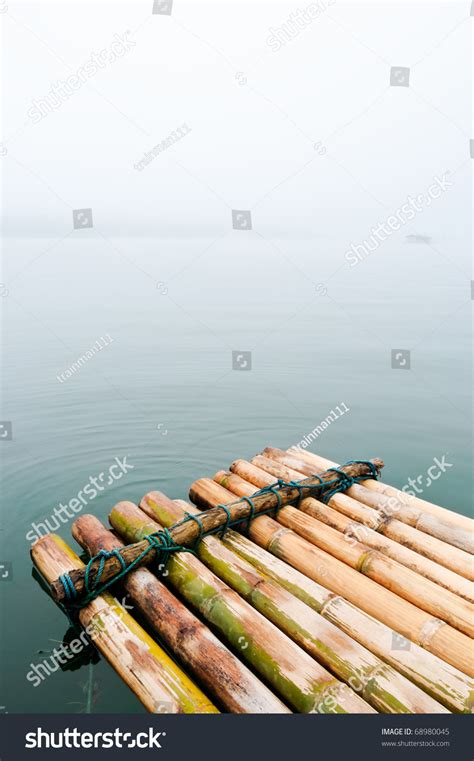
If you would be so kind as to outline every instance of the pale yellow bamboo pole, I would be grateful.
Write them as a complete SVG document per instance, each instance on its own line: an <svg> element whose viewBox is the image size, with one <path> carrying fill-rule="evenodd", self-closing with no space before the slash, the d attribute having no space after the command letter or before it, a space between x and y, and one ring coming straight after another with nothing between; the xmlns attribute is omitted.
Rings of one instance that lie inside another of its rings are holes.
<svg viewBox="0 0 474 761"><path fill-rule="evenodd" d="M322 615L328 618L353 638L393 666L401 673L455 712L470 713L473 706L474 681L444 661L408 640L399 643L392 629L362 611L340 596L336 596L330 591L281 560L246 537L234 531L228 531L223 539L224 543ZM216 482L239 497L252 495L256 489L253 485L233 473L220 471L213 476ZM189 509L186 502L179 500L179 504L185 509ZM399 650L395 644L403 645Z"/></svg>
<svg viewBox="0 0 474 761"><path fill-rule="evenodd" d="M470 556L457 550L444 542L398 521L397 519L388 517L378 510L366 507L357 500L339 492L330 499L328 504L348 516L356 519L397 542L412 549L451 571L469 580L473 578L472 560ZM242 460L236 461L236 467L243 469L250 468L250 479L254 484L267 485L274 481L267 475L271 473L274 477L279 471L277 461L260 455L253 458L252 464ZM302 473L284 465L285 470L287 477L298 480ZM252 470L254 462L257 466L257 471L266 470L266 480Z"/></svg>
<svg viewBox="0 0 474 761"><path fill-rule="evenodd" d="M447 712L439 703L426 695L397 672L351 638L278 583L269 579L265 574L228 547L225 542L215 536L204 537L196 549L199 558L217 575L337 677L346 683L358 694L378 711L385 713L434 713ZM151 517L167 527L182 519L188 513L199 514L199 510L193 505L186 504L182 507L176 500L172 502L163 494L155 491L145 495L139 506Z"/></svg>
<svg viewBox="0 0 474 761"><path fill-rule="evenodd" d="M391 536L395 532L400 538L400 542L407 545L452 571L470 580L474 580L474 559L472 555L406 523L399 520L401 516L394 506L388 507L388 499L380 495L374 495L365 489L365 494L369 495L369 502L374 496L377 503L371 506L372 510L377 510L377 516L381 515L380 528L384 527L383 533L387 534L385 528L390 526ZM314 467L295 457L275 448L266 448L267 456L259 462L266 469L269 461L277 462L285 466L295 468L290 472L302 474L306 471L313 471ZM330 504L338 510L340 504L345 513L350 498L362 505L358 495L365 487L355 485L344 494L336 494ZM252 462L256 463L259 458L253 458ZM363 504L367 506L367 498Z"/></svg>
<svg viewBox="0 0 474 761"><path fill-rule="evenodd" d="M389 589L400 597L411 602L419 608L439 618L470 637L474 637L474 608L472 604L396 561L363 543L356 540L351 543L338 531L318 520L310 514L309 510L302 511L292 507L285 507L280 512L278 519L281 524L290 528L313 544L345 563L357 571Z"/></svg>
<svg viewBox="0 0 474 761"><path fill-rule="evenodd" d="M274 476L276 481L277 478L282 478L299 481L302 477L301 474L301 470L290 466L282 460L261 454L253 457L251 461L255 466Z"/></svg>
<svg viewBox="0 0 474 761"><path fill-rule="evenodd" d="M129 573L120 581L131 602L172 653L193 675L206 690L227 711L234 713L290 713L290 710L209 630L148 568L140 567ZM123 547L123 543L94 516L83 514L72 524L72 534L76 541L92 556L102 549L109 551Z"/></svg>
<svg viewBox="0 0 474 761"><path fill-rule="evenodd" d="M398 595L471 637L474 637L474 605L387 556L356 540L350 542L337 530L317 520L316 516L310 516L311 509L304 511L288 506L279 511L277 519L283 525L291 529L310 542ZM273 462L271 469L273 474L287 477L284 469L280 470L278 462ZM266 463L261 466L266 469Z"/></svg>
<svg viewBox="0 0 474 761"><path fill-rule="evenodd" d="M218 713L217 709L204 694L130 615L109 593L104 593L79 611L79 620L97 648L149 712L158 713ZM33 562L48 583L72 568L81 568L85 565L66 543L58 535L50 534L35 542L31 551Z"/></svg>
<svg viewBox="0 0 474 761"><path fill-rule="evenodd" d="M336 507L341 504L354 503L357 511L359 503L351 498L341 494L335 494L326 505L314 499L304 499L298 507L312 517L317 519L345 535L348 541L352 544L357 540L389 557L466 600L471 604L474 600L474 585L464 577L402 545L374 531L368 526L350 519L344 514L337 511ZM292 479L301 480L307 476L304 472L291 469L282 463L262 456L256 456L252 461L256 466L275 476L275 484L277 477L286 480Z"/></svg>
<svg viewBox="0 0 474 761"><path fill-rule="evenodd" d="M189 552L174 552L168 560L166 568L167 582L177 589L184 598L231 643L242 659L250 662L257 672L297 711L305 713L374 713L374 709L349 688L338 680L288 637L244 600L205 566L199 559ZM110 513L110 521L115 530L129 542L141 541L144 536L161 529L161 525L130 502L119 502Z"/></svg>
<svg viewBox="0 0 474 761"><path fill-rule="evenodd" d="M431 616L405 600L310 543L287 528L283 527L270 518L262 515L251 522L250 535L252 539L311 578L352 602L358 607L390 626L404 636L428 650L470 676L474 676L474 666L471 656L472 640L439 619ZM233 495L209 479L201 479L194 484L190 493L191 500L202 507L234 499ZM240 460L232 464L233 471L251 481L238 470Z"/></svg>
<svg viewBox="0 0 474 761"><path fill-rule="evenodd" d="M471 533L474 531L474 521L473 519L415 496L410 495L401 490L377 480L372 479L368 479L364 481L365 488L387 496L392 496L404 504L418 507L422 511ZM322 470L339 466L336 462L327 459L306 450L298 449L297 455L311 464ZM294 453L294 450L286 450L289 452Z"/></svg>
<svg viewBox="0 0 474 761"><path fill-rule="evenodd" d="M451 547L443 542L399 521L395 518L388 517L378 510L367 507L356 500L343 494L338 494L329 501L330 505L345 515L354 519L402 545L407 547L428 558L440 566L464 578L469 585L474 577L471 560L463 558L454 558L450 556Z"/></svg>
<svg viewBox="0 0 474 761"><path fill-rule="evenodd" d="M387 514L391 515L395 512L399 520L423 532L442 540L464 554L473 556L474 551L474 532L465 530L446 521L425 512L415 506L402 503L394 497L387 497L369 490L361 484L355 484L344 492L370 507L382 510ZM268 447L263 451L264 455L281 461L299 470L297 463L302 462L297 457L277 448Z"/></svg>
<svg viewBox="0 0 474 761"><path fill-rule="evenodd" d="M312 517L317 519L346 536L349 542L356 540L396 561L470 603L474 603L474 588L472 582L410 549L378 533L369 527L353 520L329 506L314 499L305 499L298 507Z"/></svg>

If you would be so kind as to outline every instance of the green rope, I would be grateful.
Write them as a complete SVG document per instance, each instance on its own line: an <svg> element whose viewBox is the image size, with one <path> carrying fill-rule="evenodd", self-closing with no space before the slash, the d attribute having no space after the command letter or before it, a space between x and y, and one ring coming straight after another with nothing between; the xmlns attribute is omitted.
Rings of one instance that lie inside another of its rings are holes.
<svg viewBox="0 0 474 761"><path fill-rule="evenodd" d="M231 519L232 518L230 510L227 506L223 504L219 504L217 507L221 508L226 513L226 519L221 531L218 532L221 539L224 538L225 535L232 522Z"/></svg>
<svg viewBox="0 0 474 761"><path fill-rule="evenodd" d="M194 521L198 526L199 533L193 545L193 549L195 549L203 537L204 533L204 527L201 518L186 511L185 512L185 518Z"/></svg>
<svg viewBox="0 0 474 761"><path fill-rule="evenodd" d="M70 609L81 609L141 563L148 553L155 550L157 565L159 570L165 567L169 554L179 551L195 553L193 549L176 544L167 528L161 530L145 536L144 540L148 540L148 545L131 563L127 564L118 548L111 551L102 550L90 559L86 566L84 582L87 594L77 601L78 594L68 573L62 574L59 578L63 585L66 598L64 607ZM100 582L106 560L113 557L119 558L122 567L121 571L105 582ZM92 569L92 564L99 559L99 566L94 581L90 581L90 573Z"/></svg>
<svg viewBox="0 0 474 761"><path fill-rule="evenodd" d="M255 506L253 501L255 497L271 493L275 494L278 505L259 512L257 517L268 514L276 515L282 507L280 488L289 487L299 491L299 501L308 487L298 481L286 481L279 478L277 482L262 488L250 497L242 497L241 501L246 501L250 508L249 516L232 520L229 506L221 504L217 506L225 512L226 518L225 523L205 532L200 516L185 512L185 517L174 525L173 529L192 521L198 525L199 531L197 538L192 548L177 544L166 527L143 537L149 545L128 565L119 548L109 551L101 549L86 565L84 581L86 595L78 600L78 593L68 572L63 574L58 579L63 585L65 596L64 608L68 614L71 609L81 609L135 568L151 551L155 551L157 565L160 570L164 568L170 555L176 552L190 552L196 555L196 548L204 537L216 534L223 538L229 528L247 523L247 533L255 516ZM352 485L370 478L378 479L377 469L371 461L359 460L350 460L345 465L358 464L366 465L370 470L370 474L353 477L349 476L337 467L328 469L325 473L335 473L335 479L324 482L320 474L311 476L319 481L318 485L311 487L312 492L316 488L318 498L326 502L338 492L346 491ZM114 557L120 562L121 570L107 581L103 582L101 580L106 561ZM93 564L100 561L93 582L90 578Z"/></svg>

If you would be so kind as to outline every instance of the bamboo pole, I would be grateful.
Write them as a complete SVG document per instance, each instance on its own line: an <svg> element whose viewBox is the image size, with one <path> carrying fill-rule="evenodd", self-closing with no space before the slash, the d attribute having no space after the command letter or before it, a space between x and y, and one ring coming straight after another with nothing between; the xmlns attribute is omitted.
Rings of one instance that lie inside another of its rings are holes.
<svg viewBox="0 0 474 761"><path fill-rule="evenodd" d="M106 592L79 611L79 621L89 635L94 644L149 712L158 713L218 713L217 709L204 694L127 612ZM31 551L33 562L45 579L49 582L68 569L83 567L83 563L64 541L56 534L50 534L35 542Z"/></svg>
<svg viewBox="0 0 474 761"><path fill-rule="evenodd" d="M473 706L474 681L438 657L406 639L400 649L394 648L394 630L363 612L342 597L333 593L236 531L229 530L222 541L227 546L300 599L381 658L452 711L470 714ZM213 476L216 482L239 496L250 496L254 487L233 473L220 471ZM179 504L187 507L180 499Z"/></svg>
<svg viewBox="0 0 474 761"><path fill-rule="evenodd" d="M216 537L206 537L197 547L198 556L211 570L325 667L348 685L379 712L388 713L438 713L447 711L438 702L429 697L401 675L324 618L286 589L253 566ZM185 515L183 511L200 513L194 506L173 503L159 492L151 492L141 501L140 506L149 516L158 520L162 525L170 526Z"/></svg>
<svg viewBox="0 0 474 761"><path fill-rule="evenodd" d="M167 581L221 633L244 659L281 695L284 701L301 713L374 713L373 709L349 688L337 680L275 626L255 610L217 577L196 557L188 552L177 552L170 557L167 564ZM124 539L130 542L137 542L149 533L159 529L160 525L131 503L123 501L114 507L110 515L111 524Z"/></svg>
<svg viewBox="0 0 474 761"><path fill-rule="evenodd" d="M349 542L340 532L316 520L316 515L312 516L308 514L312 509L311 505L303 512L289 506L279 511L277 519L281 524L291 529L307 540L350 566L420 608L444 621L470 637L474 637L474 606L466 600L386 556L362 543L355 541ZM287 477L285 469L281 471L278 462L271 462L272 475ZM300 473L294 472L299 477Z"/></svg>
<svg viewBox="0 0 474 761"><path fill-rule="evenodd" d="M262 516L252 521L249 534L252 539L314 580L319 582L335 593L340 594L363 610L436 655L470 676L474 676L474 667L471 656L472 640L441 620L431 616L389 590L323 551L267 516ZM200 479L191 486L194 503L201 507L212 507L216 502L223 503L226 499L230 501L235 496L209 479Z"/></svg>
<svg viewBox="0 0 474 761"><path fill-rule="evenodd" d="M474 533L456 526L445 520L422 511L419 507L400 501L395 496L390 497L368 490L364 485L354 484L345 492L351 496L370 507L379 509L391 515L396 512L398 519L402 522L439 539L465 553L473 555L474 551ZM292 460L294 456L282 450L268 446L264 451L264 455L275 458L282 457ZM312 474L315 467L311 467ZM299 462L296 456L294 461Z"/></svg>
<svg viewBox="0 0 474 761"><path fill-rule="evenodd" d="M472 582L427 558L362 524L349 518L328 505L313 499L309 498L301 502L299 507L302 511L335 529L347 537L348 541L355 539L397 561L403 565L464 599L470 603L474 603L474 591Z"/></svg>
<svg viewBox="0 0 474 761"><path fill-rule="evenodd" d="M471 580L473 576L471 560L450 556L451 546L441 541L386 515L379 511L365 506L356 500L343 494L339 494L329 500L328 504L346 516L355 520L381 534L431 560L438 565L440 569L444 568L449 572L465 579L466 583L463 587L464 591L471 588Z"/></svg>
<svg viewBox="0 0 474 761"><path fill-rule="evenodd" d="M408 520L403 520L403 516L407 517L408 508L404 508L404 513L398 510L393 498L388 498L381 495L373 494L362 486L357 490L354 486L345 493L334 496L330 504L338 509L341 504L344 511L347 507L348 500L355 500L360 504L377 511L377 516L381 525L392 525L393 533L393 523L396 517L397 523L395 527L400 534L400 526L402 541L408 534L410 546L450 570L470 580L474 580L474 558L468 553L421 530L418 525L414 526L410 524ZM275 462L285 466L293 468L294 477L313 472L315 467L306 462L275 448L266 448L267 456L255 458L251 461L269 471L269 462ZM363 498L359 498L362 492Z"/></svg>
<svg viewBox="0 0 474 761"><path fill-rule="evenodd" d="M337 494L327 502L328 506L352 521L360 524L365 528L359 530L360 536L366 536L366 529L371 537L373 532L395 542L397 546L412 551L419 557L428 559L437 568L438 582L466 599L473 601L472 583L468 578L470 574L468 565L464 563L459 567L458 561L450 562L447 558L446 548L451 549L445 543L404 524L394 518L388 518L378 511L367 507L352 498L342 494ZM462 574L448 567L445 563L461 570ZM428 566L422 564L418 561L419 567L427 570ZM435 580L434 576L425 574Z"/></svg>
<svg viewBox="0 0 474 761"><path fill-rule="evenodd" d="M290 486L279 489L278 494L271 492L256 496L252 507L243 500L238 501L227 509L217 508L204 515L202 519L202 527L191 521L186 522L170 529L168 537L178 546L192 547L200 536L201 530L207 533L231 522L242 521L252 515L274 509L277 505L294 503L302 497L309 496L315 492L319 493L324 484L334 483L334 473L327 473L315 478L311 477L301 482L298 487ZM156 548L147 539L132 546L126 546L120 551L121 559L114 555L106 559L102 558L92 559L88 567L89 584L93 586L96 582L99 572L101 583L109 581L123 571L122 560L128 565L132 562L142 565L148 565L155 561L157 554ZM74 588L76 597L85 597L85 569L72 569L69 574L68 585ZM366 475L372 470L364 463L354 463L341 468L342 472L351 477L358 477ZM61 580L57 579L51 585L50 589L53 599L57 602L62 602L66 597L67 592ZM374 458L371 462L378 472L383 466L383 461Z"/></svg>
<svg viewBox="0 0 474 761"><path fill-rule="evenodd" d="M393 496L405 504L415 505L421 510L425 512L470 532L474 531L474 520L471 518L407 493L392 486L386 484L379 480L367 479L363 485L368 489L389 496ZM308 451L299 448L297 456L313 465L324 470L333 467L337 467L337 463ZM289 453L295 452L290 448Z"/></svg>
<svg viewBox="0 0 474 761"><path fill-rule="evenodd" d="M206 691L227 711L235 713L290 713L289 709L193 614L169 591L167 587L146 568L137 568L122 579L124 589L135 607L170 650L204 687ZM103 549L110 551L123 546L123 542L119 539L92 515L82 515L73 523L72 530L73 537L91 556Z"/></svg>
<svg viewBox="0 0 474 761"><path fill-rule="evenodd" d="M282 522L310 541L357 568L362 564L362 572L371 574L374 568L368 569L366 561L370 550L370 566L374 558L380 560L374 552L379 552L388 559L382 563L388 572L384 585L392 587L392 580L397 579L397 569L390 566L393 561L404 566L407 570L398 572L398 580L404 580L407 590L399 589L397 593L470 635L474 636L474 609L472 605L473 587L471 582L409 549L354 522L330 507L312 498L307 498L300 503L299 509L312 519L316 519L327 525L323 529L298 515L288 507L282 514ZM264 457L254 457L253 463L277 478L305 478L305 473L288 469L284 464ZM426 579L418 584L413 573L420 574ZM461 626L451 614L460 615L465 626ZM335 495L328 504L337 504L339 495ZM464 600L459 600L459 591L463 593ZM447 611L448 617L442 614Z"/></svg>
<svg viewBox="0 0 474 761"><path fill-rule="evenodd" d="M281 524L290 528L313 544L324 550L359 572L425 611L439 618L470 637L474 637L474 608L472 604L383 554L361 542L355 541L350 544L341 533L318 520L310 514L311 506L303 511L290 506L282 509L279 519Z"/></svg>

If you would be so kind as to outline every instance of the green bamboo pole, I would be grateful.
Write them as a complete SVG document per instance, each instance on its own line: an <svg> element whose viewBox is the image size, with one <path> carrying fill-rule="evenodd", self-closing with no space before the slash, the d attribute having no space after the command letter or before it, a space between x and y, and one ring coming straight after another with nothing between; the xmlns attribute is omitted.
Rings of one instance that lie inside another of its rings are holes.
<svg viewBox="0 0 474 761"><path fill-rule="evenodd" d="M225 544L283 586L308 605L342 629L350 636L396 668L402 674L454 712L471 713L474 707L474 680L440 658L407 639L400 649L393 646L398 640L393 629L364 612L343 597L335 594L309 577L276 556L266 549L258 531L252 534L253 541L234 531L229 531L223 540ZM236 474L220 470L214 477L215 482L237 496L250 496L256 487ZM275 535L279 530L275 524Z"/></svg>
<svg viewBox="0 0 474 761"><path fill-rule="evenodd" d="M229 523L243 521L249 517L272 510L278 505L294 503L323 489L334 483L334 473L328 473L305 479L296 486L292 484L279 488L278 495L271 491L255 496L252 507L244 500L238 500L225 510L219 507L206 513L202 519L202 529L191 521L186 521L169 529L168 538L177 546L192 547L200 536L201 530L205 533L210 533ZM150 565L162 553L146 539L140 542L124 547L120 552L120 557L113 555L107 558L92 558L87 568L89 586L97 583L99 575L101 584L112 581L123 569L123 561L127 566L134 562L134 568L138 565ZM62 579L54 580L50 586L50 592L55 602L63 602L71 593L72 588L76 599L86 597L86 569L71 569L68 578L67 591ZM378 473L384 464L382 460L375 458L369 462L355 462L342 466L340 470L344 475L353 479L367 476L374 468Z"/></svg>
<svg viewBox="0 0 474 761"><path fill-rule="evenodd" d="M474 667L471 656L472 640L444 622L428 614L384 587L325 552L267 516L261 516L252 521L250 532L251 538L314 580L321 583L335 593L340 594L370 615L390 626L405 637L415 642L470 676L474 676ZM200 479L191 486L192 501L200 507L211 507L218 502L231 501L235 496L209 479ZM257 472L271 478L265 473L247 463L244 472ZM232 469L237 465L233 462Z"/></svg>
<svg viewBox="0 0 474 761"><path fill-rule="evenodd" d="M319 662L358 693L380 713L444 713L446 709L381 660L340 630L279 584L269 579L268 575L257 569L228 547L225 542L216 537L207 537L202 540L196 550L202 562L280 629L288 635ZM152 492L145 496L139 505L149 516L166 526L170 526L184 516L185 511L198 514L199 510L191 505L182 506L176 501L172 502L159 492Z"/></svg>
<svg viewBox="0 0 474 761"><path fill-rule="evenodd" d="M125 576L122 581L123 588L134 606L169 649L203 686L225 710L235 713L290 713L289 709L195 616L171 593L169 589L146 568L138 568ZM93 515L81 515L72 525L72 533L75 539L91 556L103 549L109 551L124 546L122 542Z"/></svg>
<svg viewBox="0 0 474 761"><path fill-rule="evenodd" d="M181 669L110 594L106 593L97 598L79 611L79 621L97 648L149 712L158 713L218 713L217 709ZM84 564L66 543L58 535L50 534L35 542L31 551L33 562L43 577L49 582L72 567L81 568Z"/></svg>
<svg viewBox="0 0 474 761"><path fill-rule="evenodd" d="M167 580L191 606L198 610L203 617L219 631L238 653L241 658L251 663L253 667L282 698L297 711L305 713L374 713L373 709L344 684L338 681L276 627L262 616L217 577L196 557L188 552L177 552L170 557L167 564ZM159 529L160 525L131 503L122 502L114 507L110 515L110 521L115 530L128 542L138 542L146 535Z"/></svg>

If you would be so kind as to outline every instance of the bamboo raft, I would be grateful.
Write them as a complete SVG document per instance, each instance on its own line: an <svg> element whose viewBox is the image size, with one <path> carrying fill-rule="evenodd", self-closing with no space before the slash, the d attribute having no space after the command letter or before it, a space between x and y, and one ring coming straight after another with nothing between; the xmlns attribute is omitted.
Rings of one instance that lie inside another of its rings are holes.
<svg viewBox="0 0 474 761"><path fill-rule="evenodd" d="M71 547L58 536L50 533L32 545L32 559L56 602L64 606L67 597L80 600L75 620L148 711L176 713L474 713L474 563L474 520L412 496L371 477L384 465L380 460L343 466L306 451L286 451L270 447L250 460L235 460L228 469L193 482L189 492L190 502L171 499L157 490L147 493L138 505L121 501L111 509L109 529L92 515L81 515L72 526L72 536L92 560L86 567ZM125 592L133 605L132 614L116 601ZM339 490L329 491L334 476L348 478ZM156 537L175 544L173 552L157 541ZM122 573L133 562L133 570Z"/></svg>

